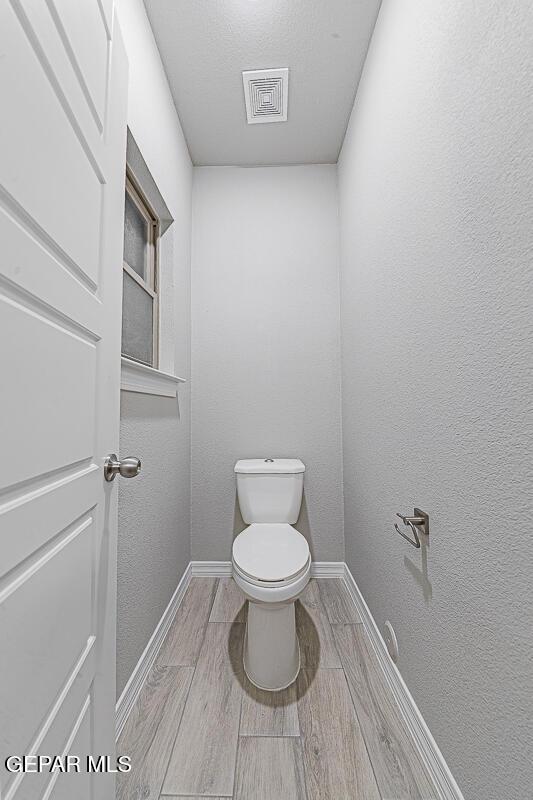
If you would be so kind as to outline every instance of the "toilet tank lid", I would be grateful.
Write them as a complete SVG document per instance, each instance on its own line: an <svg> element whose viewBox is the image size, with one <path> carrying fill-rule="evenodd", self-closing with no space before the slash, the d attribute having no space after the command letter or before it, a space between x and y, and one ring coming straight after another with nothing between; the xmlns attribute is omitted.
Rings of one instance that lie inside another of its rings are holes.
<svg viewBox="0 0 533 800"><path fill-rule="evenodd" d="M267 458L263 459L246 459L237 461L234 469L235 473L246 474L292 474L305 472L305 466L301 460L297 459L278 459Z"/></svg>

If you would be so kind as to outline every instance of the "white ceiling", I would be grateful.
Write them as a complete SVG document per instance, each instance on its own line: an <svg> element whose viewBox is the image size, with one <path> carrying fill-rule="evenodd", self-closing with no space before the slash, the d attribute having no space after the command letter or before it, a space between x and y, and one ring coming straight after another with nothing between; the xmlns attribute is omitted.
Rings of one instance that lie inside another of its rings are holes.
<svg viewBox="0 0 533 800"><path fill-rule="evenodd" d="M193 160L196 165L250 165L336 162L342 143L360 74L381 0L144 0ZM258 125L247 125L241 71L289 66L289 101L287 122Z"/></svg>

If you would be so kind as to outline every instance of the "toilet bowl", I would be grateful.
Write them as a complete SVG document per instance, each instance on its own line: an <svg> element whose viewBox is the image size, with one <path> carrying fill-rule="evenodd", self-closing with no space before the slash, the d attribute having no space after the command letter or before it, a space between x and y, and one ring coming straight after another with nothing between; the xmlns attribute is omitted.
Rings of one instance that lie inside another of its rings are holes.
<svg viewBox="0 0 533 800"><path fill-rule="evenodd" d="M234 539L232 554L233 578L248 599L248 609L243 657L245 671L250 681L259 688L270 691L281 690L293 683L300 670L300 653L295 621L295 601L304 589L310 579L311 559L307 540L290 524L297 521L302 499L304 464L297 459L254 459L237 462L235 467L240 508L244 521L251 524Z"/></svg>

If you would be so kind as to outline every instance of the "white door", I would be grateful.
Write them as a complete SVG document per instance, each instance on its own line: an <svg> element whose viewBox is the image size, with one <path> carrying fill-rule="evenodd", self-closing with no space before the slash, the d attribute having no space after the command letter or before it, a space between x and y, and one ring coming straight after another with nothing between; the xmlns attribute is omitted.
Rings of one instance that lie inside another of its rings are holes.
<svg viewBox="0 0 533 800"><path fill-rule="evenodd" d="M0 0L0 753L2 800L73 799L113 800L113 775L12 774L4 768L7 755L85 753L114 754L116 529L117 482L104 482L103 457L118 450L123 215L126 135L127 60L110 0Z"/></svg>

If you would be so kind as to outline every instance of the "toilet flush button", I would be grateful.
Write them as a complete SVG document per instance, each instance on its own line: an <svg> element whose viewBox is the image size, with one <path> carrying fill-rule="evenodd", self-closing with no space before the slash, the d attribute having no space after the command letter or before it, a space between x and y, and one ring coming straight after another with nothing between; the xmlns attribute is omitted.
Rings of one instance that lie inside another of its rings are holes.
<svg viewBox="0 0 533 800"><path fill-rule="evenodd" d="M268 458L263 460L265 461L263 462L268 463L274 463L274 459L270 458Z"/></svg>
<svg viewBox="0 0 533 800"><path fill-rule="evenodd" d="M391 623L387 620L384 625L384 640L389 654L393 662L396 663L399 655L398 644L395 632L393 627Z"/></svg>

